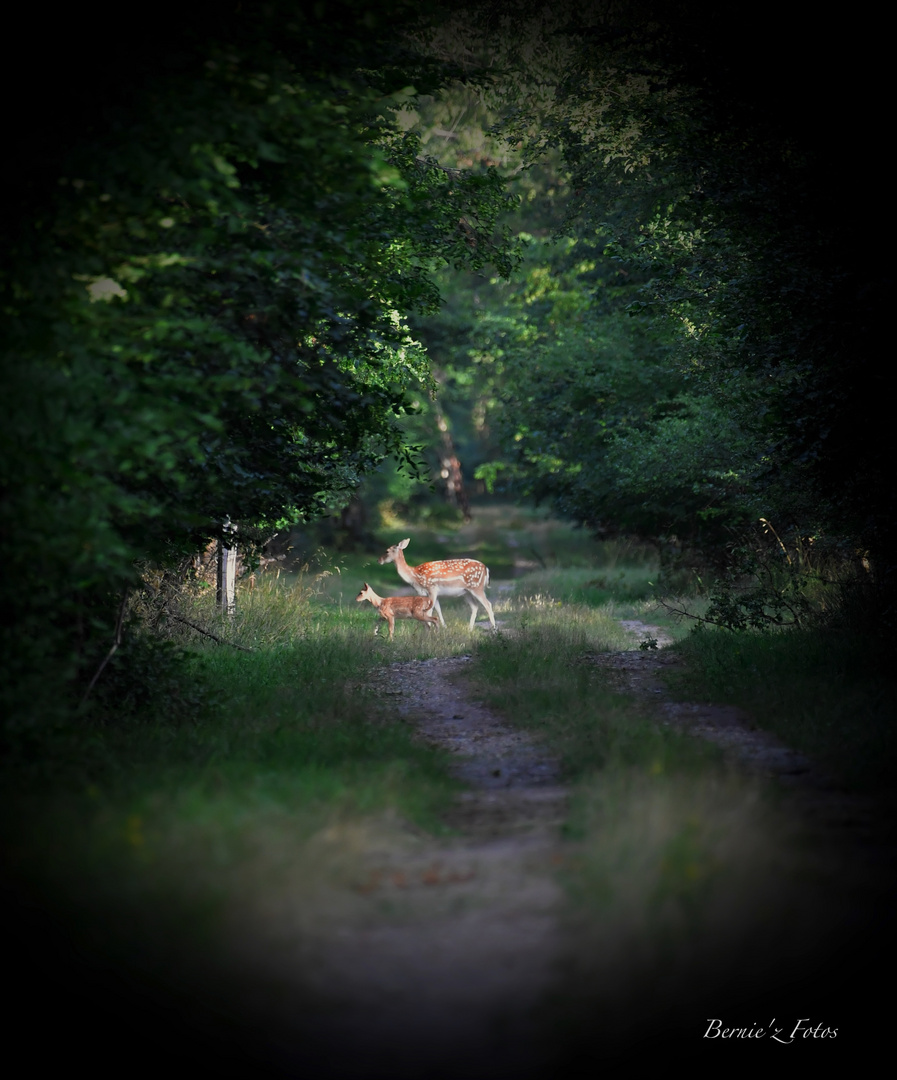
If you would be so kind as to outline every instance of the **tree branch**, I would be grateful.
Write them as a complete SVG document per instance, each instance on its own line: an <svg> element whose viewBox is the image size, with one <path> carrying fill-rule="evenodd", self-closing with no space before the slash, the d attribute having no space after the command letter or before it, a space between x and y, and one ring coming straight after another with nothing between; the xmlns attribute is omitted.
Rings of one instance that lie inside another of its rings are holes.
<svg viewBox="0 0 897 1080"><path fill-rule="evenodd" d="M203 635L212 639L218 644L228 645L241 651L251 652L256 650L249 647L245 647L225 640L185 618L176 614L171 612L167 607L163 605L163 610L169 617L186 625Z"/></svg>
<svg viewBox="0 0 897 1080"><path fill-rule="evenodd" d="M94 687L108 663L121 643L124 616L130 589L126 587L122 595L116 625L113 644L98 668L90 682L81 700L81 707L85 704Z"/></svg>

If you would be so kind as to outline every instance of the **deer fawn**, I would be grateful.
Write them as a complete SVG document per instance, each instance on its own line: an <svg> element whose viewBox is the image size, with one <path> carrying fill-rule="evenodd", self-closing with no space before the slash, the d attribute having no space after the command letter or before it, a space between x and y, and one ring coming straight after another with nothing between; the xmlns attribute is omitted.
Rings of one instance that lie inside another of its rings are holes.
<svg viewBox="0 0 897 1080"><path fill-rule="evenodd" d="M380 598L368 584L364 582L364 587L356 598L356 602L370 601L378 611L380 616L388 622L390 641L394 636L395 618L413 618L423 623L431 630L438 625L438 620L428 613L434 604L429 597L421 596ZM379 632L379 622L375 629L375 633Z"/></svg>
<svg viewBox="0 0 897 1080"><path fill-rule="evenodd" d="M485 593L485 588L489 583L489 570L483 563L470 559L452 559L430 562L414 567L408 565L403 554L410 540L406 539L389 548L378 560L380 564L395 562L400 577L415 588L418 594L430 597L433 609L441 625L445 626L438 598L440 594L447 596L464 596L471 610L469 629L473 629L478 612L476 601L485 609L493 630L496 625L492 606Z"/></svg>

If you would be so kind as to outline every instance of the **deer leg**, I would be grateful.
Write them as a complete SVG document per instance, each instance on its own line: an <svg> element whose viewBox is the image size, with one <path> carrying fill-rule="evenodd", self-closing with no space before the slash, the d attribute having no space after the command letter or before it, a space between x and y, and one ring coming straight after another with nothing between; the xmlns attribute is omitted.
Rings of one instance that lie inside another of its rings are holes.
<svg viewBox="0 0 897 1080"><path fill-rule="evenodd" d="M468 592L465 597L471 612L469 627L469 631L474 628L478 612L477 604Z"/></svg>
<svg viewBox="0 0 897 1080"><path fill-rule="evenodd" d="M491 603L486 596L484 589L478 592L467 594L477 599L487 613L492 629L496 629L496 626L493 609ZM473 619L470 626L473 627ZM471 602L472 606L476 606Z"/></svg>
<svg viewBox="0 0 897 1080"><path fill-rule="evenodd" d="M487 612L490 622L491 628L495 630L496 626L493 608L491 602L484 595L482 602Z"/></svg>
<svg viewBox="0 0 897 1080"><path fill-rule="evenodd" d="M444 629L446 625L442 614L437 595L435 594L429 594L433 602L432 609L437 617L440 624Z"/></svg>

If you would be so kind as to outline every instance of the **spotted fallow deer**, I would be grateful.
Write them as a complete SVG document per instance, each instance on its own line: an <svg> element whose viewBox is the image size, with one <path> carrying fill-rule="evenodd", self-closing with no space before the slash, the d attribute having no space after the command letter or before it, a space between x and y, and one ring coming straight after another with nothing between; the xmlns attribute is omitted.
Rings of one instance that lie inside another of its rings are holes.
<svg viewBox="0 0 897 1080"><path fill-rule="evenodd" d="M356 602L370 601L378 611L381 618L388 622L390 641L394 636L395 618L413 618L423 623L432 631L438 624L438 620L429 613L434 605L431 599L425 596L412 596L383 598L377 595L368 584L364 582L364 587L356 598ZM380 631L378 622L374 633Z"/></svg>
<svg viewBox="0 0 897 1080"><path fill-rule="evenodd" d="M380 564L394 562L401 578L415 589L418 594L430 597L433 603L433 610L444 628L445 623L438 600L438 596L464 596L471 610L469 629L473 629L478 612L476 600L486 610L492 629L496 626L492 605L486 596L485 589L489 582L489 572L487 567L479 561L463 558L428 562L415 567L409 566L403 553L410 540L406 539L389 548L378 560Z"/></svg>

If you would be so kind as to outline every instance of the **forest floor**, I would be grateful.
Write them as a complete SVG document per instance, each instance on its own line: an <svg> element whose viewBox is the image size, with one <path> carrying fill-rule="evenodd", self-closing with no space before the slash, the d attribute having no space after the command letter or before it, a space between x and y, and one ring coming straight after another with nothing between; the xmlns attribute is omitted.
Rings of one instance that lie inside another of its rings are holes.
<svg viewBox="0 0 897 1080"><path fill-rule="evenodd" d="M412 1078L541 1077L556 1074L557 1012L544 1008L568 978L580 942L565 913L568 904L558 874L576 854L576 842L562 833L570 793L561 782L559 766L531 736L514 728L476 700L464 682L468 656L396 663L382 673L379 690L423 739L453 752L455 776L466 785L444 819L452 834L438 839L400 827L356 838L357 859L349 872L351 907L331 913L303 943L303 1036L301 1045L280 1035L279 1064L292 1074L311 1062L314 1077ZM673 702L664 690L662 674L677 659L662 648L670 642L662 629L634 621L625 626L637 639L654 639L660 648L596 655L589 659L612 670L621 688L639 697L658 720L719 744L741 770L785 786L821 843L876 861L892 854L879 842L873 808L860 797L845 795L807 759L788 749L734 708ZM287 986L296 958L288 946L283 952L284 1010L296 1010L296 996ZM289 1015L266 1017L281 1034L291 1026ZM694 1043L700 1043L705 1015L695 1016ZM345 848L347 837L333 837Z"/></svg>
<svg viewBox="0 0 897 1080"><path fill-rule="evenodd" d="M621 688L639 697L664 723L717 744L736 767L750 775L772 781L784 788L805 824L827 845L846 846L873 858L890 853L891 845L882 828L875 802L861 795L846 793L834 779L809 758L785 745L773 735L759 726L754 718L735 706L704 703L687 703L670 700L662 675L682 662L676 655L662 650L673 641L662 628L635 621L625 621L621 624L641 640L652 639L658 643L658 649L599 654L592 658L594 662L613 671Z"/></svg>
<svg viewBox="0 0 897 1080"><path fill-rule="evenodd" d="M401 662L384 670L378 688L423 740L449 749L456 758L452 773L467 785L444 818L447 835L438 839L403 826L356 838L357 859L348 871L354 900L331 920L319 920L313 940L305 935L300 994L304 1002L301 1047L286 1036L278 1063L291 1073L314 1060L310 1075L378 1078L545 1077L552 1038L533 1024L539 1006L553 987L566 945L559 915L565 899L555 877L569 847L560 836L568 798L556 763L525 733L515 730L470 696L463 683L468 656ZM276 1032L290 1029L289 1017L268 1017ZM347 837L334 834L333 844L345 850ZM294 1008L294 993L285 993L284 1007Z"/></svg>
<svg viewBox="0 0 897 1080"><path fill-rule="evenodd" d="M452 773L468 785L443 820L455 835L443 840L409 838L403 850L370 852L359 890L385 919L344 925L340 940L324 949L315 988L320 994L339 984L346 1003L322 1016L317 1030L330 1029L328 1059L342 1032L352 1031L351 1059L365 1061L364 1076L420 1077L421 1060L428 1061L426 1076L453 1078L471 1075L540 1075L539 1035L532 1022L539 1003L552 986L563 944L558 916L564 897L554 877L566 851L561 835L568 795L559 782L559 768L526 734L512 728L468 695L463 682L466 656L396 664L386 671L381 691L394 699L396 711L426 740L449 749L457 759Z"/></svg>

